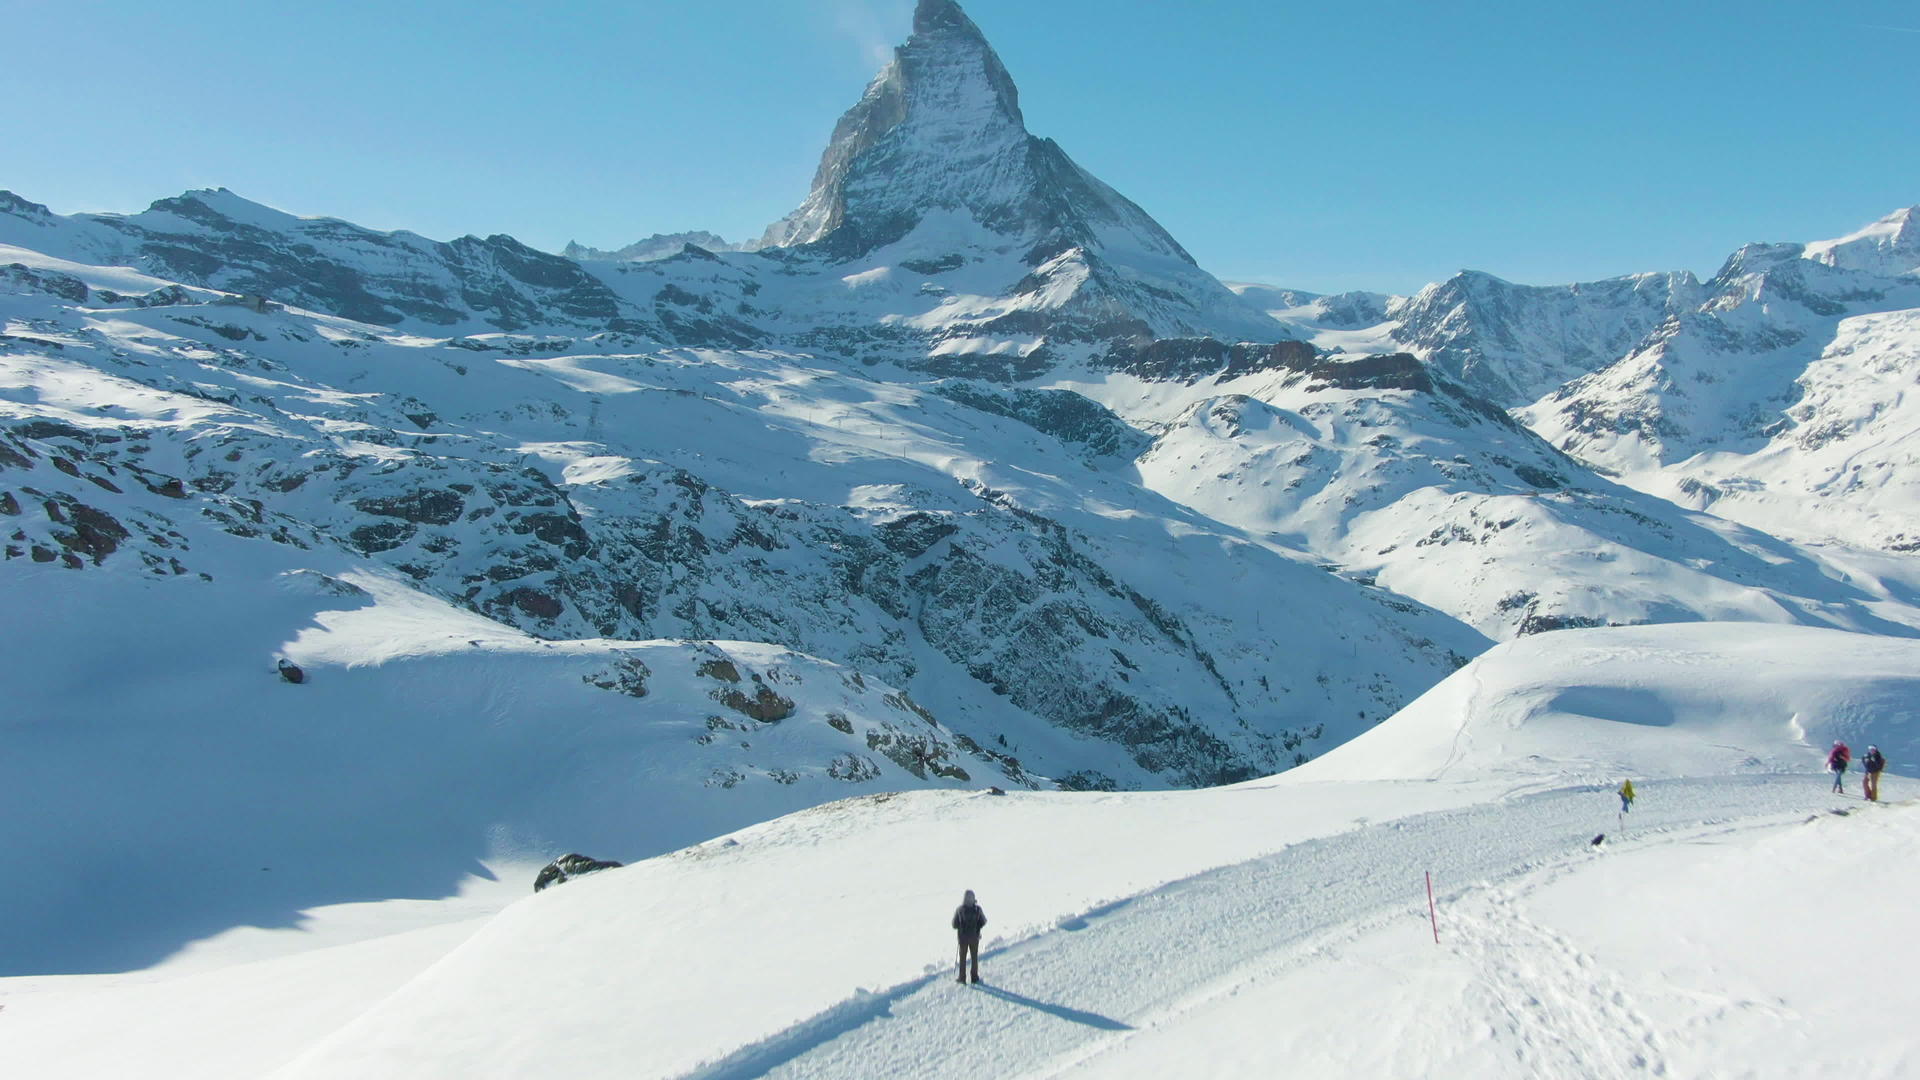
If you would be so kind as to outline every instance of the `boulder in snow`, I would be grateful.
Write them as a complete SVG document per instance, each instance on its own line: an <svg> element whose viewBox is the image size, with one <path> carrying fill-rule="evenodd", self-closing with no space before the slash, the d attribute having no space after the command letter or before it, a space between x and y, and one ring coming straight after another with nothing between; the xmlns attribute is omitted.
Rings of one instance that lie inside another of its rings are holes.
<svg viewBox="0 0 1920 1080"><path fill-rule="evenodd" d="M550 885L562 883L580 875L621 866L620 862L596 860L576 853L569 853L547 864L538 875L534 886L537 893Z"/></svg>

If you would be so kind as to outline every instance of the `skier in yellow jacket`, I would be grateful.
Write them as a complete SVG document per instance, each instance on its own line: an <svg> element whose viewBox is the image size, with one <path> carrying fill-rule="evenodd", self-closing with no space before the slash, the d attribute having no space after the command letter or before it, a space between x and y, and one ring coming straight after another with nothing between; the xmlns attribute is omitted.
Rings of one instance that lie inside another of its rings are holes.
<svg viewBox="0 0 1920 1080"><path fill-rule="evenodd" d="M1636 796L1631 780L1627 779L1618 790L1621 801L1621 809L1622 813L1631 811L1631 805Z"/></svg>

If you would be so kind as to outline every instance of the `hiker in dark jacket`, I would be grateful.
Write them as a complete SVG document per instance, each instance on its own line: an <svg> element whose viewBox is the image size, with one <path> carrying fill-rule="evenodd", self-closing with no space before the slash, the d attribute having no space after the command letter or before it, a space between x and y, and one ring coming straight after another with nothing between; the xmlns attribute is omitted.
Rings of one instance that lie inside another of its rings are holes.
<svg viewBox="0 0 1920 1080"><path fill-rule="evenodd" d="M957 981L963 983L968 982L969 957L971 957L971 981L977 984L980 980L978 965L978 955L981 933L987 922L986 914L976 901L974 891L966 890L962 903L955 911L952 921L952 928L957 931L959 951L959 971Z"/></svg>
<svg viewBox="0 0 1920 1080"><path fill-rule="evenodd" d="M1876 746L1869 746L1861 761L1863 772L1863 794L1867 801L1878 801L1878 796L1880 776L1886 765L1884 756Z"/></svg>

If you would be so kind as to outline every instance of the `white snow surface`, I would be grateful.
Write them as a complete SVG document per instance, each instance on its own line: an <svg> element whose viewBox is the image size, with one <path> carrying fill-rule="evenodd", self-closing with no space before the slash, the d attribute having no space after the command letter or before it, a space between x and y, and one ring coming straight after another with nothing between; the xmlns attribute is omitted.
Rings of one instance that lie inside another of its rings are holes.
<svg viewBox="0 0 1920 1080"><path fill-rule="evenodd" d="M1920 205L1901 209L1844 237L1809 243L1802 256L1837 268L1859 270L1883 276L1920 275Z"/></svg>
<svg viewBox="0 0 1920 1080"><path fill-rule="evenodd" d="M919 0L913 37L840 125L809 200L756 251L535 252L507 237L434 240L279 212L218 188L161 200L141 214L60 216L0 192L0 520L6 523L0 658L0 1075L79 1077L958 1076L1906 1076L1920 1070L1909 919L1920 753L1920 530L1914 526L1920 251L1910 208L1834 241L1744 247L1710 283L1671 273L1538 288L1465 272L1409 298L1220 285L1141 210L1027 131L1009 73L952 0ZM1818 766L1833 738L1888 751L1887 806L1830 789ZM992 915L981 986L952 982L947 913L971 887ZM539 865L569 849L631 863L528 895ZM1347 742L1288 774L1212 790L1073 794L1044 786L1200 784L1282 767ZM311 677L296 688L273 674L283 656Z"/></svg>
<svg viewBox="0 0 1920 1080"><path fill-rule="evenodd" d="M470 884L432 920L419 901L316 909L308 929L233 931L139 974L0 979L0 1067L17 1076L513 1077L538 1072L614 1077L1315 1075L1533 1077L1902 1075L1920 1062L1920 1040L1894 1022L1920 1001L1900 972L1920 951L1898 927L1920 875L1905 854L1920 837L1913 766L1920 645L1833 631L1705 625L1560 632L1497 648L1367 735L1300 770L1231 788L1135 794L925 791L831 803L514 901L506 885ZM1834 737L1877 741L1893 760L1880 807L1831 792L1818 763ZM979 986L953 982L947 917L965 888L977 890L990 918ZM1835 952L1835 937L1872 943L1864 967ZM1630 777L1639 791L1624 815L1612 788ZM1432 873L1440 942L1434 943L1424 888Z"/></svg>
<svg viewBox="0 0 1920 1080"><path fill-rule="evenodd" d="M1920 549L1911 482L1920 420L1911 391L1920 357L1920 248L1911 207L1841 239L1810 244L1750 245L1736 253L1702 292L1703 302L1670 318L1614 362L1575 379L1515 413L1552 444L1641 490L1794 539L1902 552Z"/></svg>
<svg viewBox="0 0 1920 1080"><path fill-rule="evenodd" d="M1134 463L1143 485L1203 515L1313 553L1363 583L1381 586L1451 613L1496 640L1559 625L1599 625L1692 620L1787 622L1908 635L1920 628L1920 613L1909 602L1920 564L1894 558L1851 562L1846 549L1797 547L1765 533L1622 486L1582 468L1487 403L1437 380L1425 389L1340 385L1327 377L1282 369L1197 379L1172 385L1115 373L1092 373L1056 383L1099 401L1158 438ZM1906 492L1907 481L1889 478L1888 514ZM1832 376L1836 387L1859 384L1849 369Z"/></svg>
<svg viewBox="0 0 1920 1080"><path fill-rule="evenodd" d="M1892 760L1920 761L1920 652L1920 641L1797 627L1702 623L1558 632L1498 645L1382 724L1296 772L1311 780L1488 780L1536 778L1603 784L1630 776L1703 776L1788 772L1805 767L1807 748L1842 739L1862 751L1875 741Z"/></svg>

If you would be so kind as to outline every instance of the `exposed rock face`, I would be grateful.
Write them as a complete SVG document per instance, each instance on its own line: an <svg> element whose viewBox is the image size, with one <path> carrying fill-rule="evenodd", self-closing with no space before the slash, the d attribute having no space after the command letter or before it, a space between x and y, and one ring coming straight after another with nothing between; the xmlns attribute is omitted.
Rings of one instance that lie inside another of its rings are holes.
<svg viewBox="0 0 1920 1080"><path fill-rule="evenodd" d="M1152 440L1094 402L1072 391L993 387L964 381L947 381L934 385L935 393L981 411L1015 419L1070 446L1080 447L1091 462L1107 459L1131 460L1148 447Z"/></svg>
<svg viewBox="0 0 1920 1080"><path fill-rule="evenodd" d="M0 266L0 290L12 285L12 290L24 293L46 293L74 303L83 303L89 298L89 288L85 283L74 277L56 272L38 271L18 263Z"/></svg>
<svg viewBox="0 0 1920 1080"><path fill-rule="evenodd" d="M1216 376L1227 378L1279 367L1299 368L1314 363L1318 355L1312 346L1302 341L1285 341L1269 345L1243 343L1231 345L1210 337L1120 341L1111 346L1101 362L1111 369L1151 381L1179 381L1189 384Z"/></svg>
<svg viewBox="0 0 1920 1080"><path fill-rule="evenodd" d="M914 15L914 34L837 126L806 202L792 215L771 228L761 242L767 247L828 243L838 255L857 256L901 238L931 210L960 210L996 234L1054 238L1062 246L1099 246L1103 228L1124 231L1142 250L1192 264L1183 248L1139 208L1079 169L1054 143L1027 134L1014 81L975 24L952 0L922 0Z"/></svg>
<svg viewBox="0 0 1920 1080"><path fill-rule="evenodd" d="M1704 296L1700 283L1689 273L1642 274L1568 286L1521 286L1484 273L1465 271L1388 308L1385 316L1400 322L1393 339L1422 353L1433 367L1507 409L1526 405L1563 384L1609 364L1674 315L1697 306Z"/></svg>
<svg viewBox="0 0 1920 1080"><path fill-rule="evenodd" d="M1002 286L1013 307L973 322L977 333L1044 334L1057 340L1099 340L1139 334L1196 333L1265 341L1289 336L1280 326L1241 304L1142 209L1076 165L1055 142L1028 134L1014 81L975 23L951 0L922 0L915 12L913 35L836 127L807 199L793 214L770 227L760 243L767 248L795 247L841 262L859 260L906 240L931 218L969 222L981 247L1018 245L1024 270ZM966 264L965 253L910 253L902 266L936 274Z"/></svg>
<svg viewBox="0 0 1920 1080"><path fill-rule="evenodd" d="M597 860L575 853L569 853L544 866L537 876L534 889L537 893L552 885L557 885L583 875L607 869L622 867L621 862Z"/></svg>

